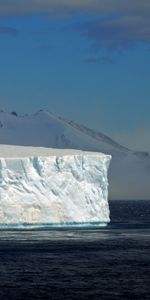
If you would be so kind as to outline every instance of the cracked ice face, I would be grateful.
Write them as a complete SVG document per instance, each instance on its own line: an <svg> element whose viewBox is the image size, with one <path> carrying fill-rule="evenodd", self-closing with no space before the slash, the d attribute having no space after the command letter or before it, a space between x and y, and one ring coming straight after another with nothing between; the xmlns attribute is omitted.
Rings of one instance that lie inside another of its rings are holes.
<svg viewBox="0 0 150 300"><path fill-rule="evenodd" d="M49 152L50 156L33 156L6 158L0 158L0 223L10 224L33 223L47 223L56 224L78 222L76 223L95 222L109 222L108 191L107 171L109 166L110 156L98 153L94 153L78 151L60 151L55 150ZM33 154L31 148L28 154ZM24 146L20 151L25 151ZM40 148L39 154L42 152Z"/></svg>

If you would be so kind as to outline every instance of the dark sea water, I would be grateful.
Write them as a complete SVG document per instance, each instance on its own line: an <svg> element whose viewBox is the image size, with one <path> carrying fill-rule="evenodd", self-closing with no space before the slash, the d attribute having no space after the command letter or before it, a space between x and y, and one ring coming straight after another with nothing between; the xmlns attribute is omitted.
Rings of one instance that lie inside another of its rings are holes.
<svg viewBox="0 0 150 300"><path fill-rule="evenodd" d="M84 299L99 300L108 299L112 300L123 299L137 299L141 300L150 299L150 201L110 201L111 219L111 223L105 228L92 229L48 230L0 230L0 299L11 299L15 300L20 299L52 299L69 300L76 299L80 300Z"/></svg>

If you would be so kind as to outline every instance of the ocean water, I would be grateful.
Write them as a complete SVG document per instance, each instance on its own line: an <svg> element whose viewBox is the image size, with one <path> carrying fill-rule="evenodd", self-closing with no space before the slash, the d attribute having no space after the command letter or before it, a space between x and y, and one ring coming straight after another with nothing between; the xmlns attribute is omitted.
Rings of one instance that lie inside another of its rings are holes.
<svg viewBox="0 0 150 300"><path fill-rule="evenodd" d="M110 201L111 223L106 227L98 228L94 228L55 230L44 229L40 230L0 230L0 300L11 299L15 300L20 299L50 299L69 300L76 299L80 300L85 299L97 300L110 299L110 300L125 299L133 300L134 299L143 300L150 299L150 201Z"/></svg>

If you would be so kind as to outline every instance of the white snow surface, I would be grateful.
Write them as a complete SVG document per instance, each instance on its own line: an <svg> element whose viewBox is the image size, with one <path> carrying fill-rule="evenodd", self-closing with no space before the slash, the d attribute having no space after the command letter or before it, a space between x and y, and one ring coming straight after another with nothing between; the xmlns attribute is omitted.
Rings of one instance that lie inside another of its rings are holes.
<svg viewBox="0 0 150 300"><path fill-rule="evenodd" d="M25 147L0 145L0 224L53 224L86 223L100 222L105 223L109 222L108 188L107 172L111 156L100 153L88 152L73 150L67 150L52 149L37 147Z"/></svg>

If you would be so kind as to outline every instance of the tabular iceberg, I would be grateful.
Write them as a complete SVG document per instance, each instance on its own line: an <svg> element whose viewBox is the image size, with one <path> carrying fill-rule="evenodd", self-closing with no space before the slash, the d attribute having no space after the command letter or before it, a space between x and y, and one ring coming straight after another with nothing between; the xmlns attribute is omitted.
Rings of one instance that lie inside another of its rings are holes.
<svg viewBox="0 0 150 300"><path fill-rule="evenodd" d="M8 146L0 145L0 224L59 224L82 223L93 223L97 222L108 223L109 219L108 190L108 184L107 173L111 156L100 153L86 152L75 150L62 150L31 147L26 147Z"/></svg>

